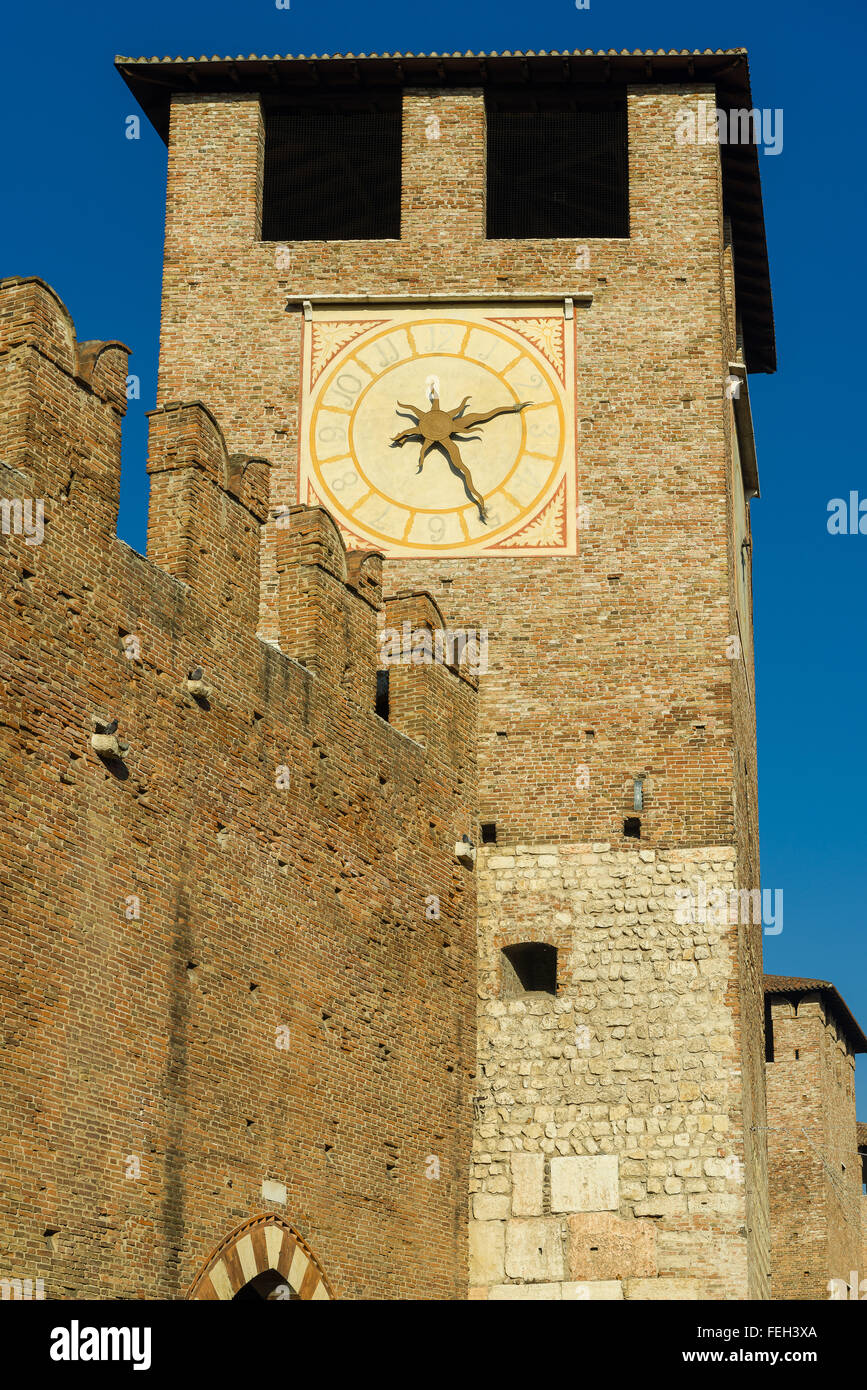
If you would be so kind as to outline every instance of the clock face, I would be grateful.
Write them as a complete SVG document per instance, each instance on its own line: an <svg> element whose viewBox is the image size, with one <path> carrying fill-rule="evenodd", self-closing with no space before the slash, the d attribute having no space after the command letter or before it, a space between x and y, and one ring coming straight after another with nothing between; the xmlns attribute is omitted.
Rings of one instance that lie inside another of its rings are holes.
<svg viewBox="0 0 867 1390"><path fill-rule="evenodd" d="M572 326L560 308L447 308L318 313L305 325L299 501L323 505L336 520L349 547L376 548L388 555L517 554L574 553L576 521L572 346Z"/></svg>

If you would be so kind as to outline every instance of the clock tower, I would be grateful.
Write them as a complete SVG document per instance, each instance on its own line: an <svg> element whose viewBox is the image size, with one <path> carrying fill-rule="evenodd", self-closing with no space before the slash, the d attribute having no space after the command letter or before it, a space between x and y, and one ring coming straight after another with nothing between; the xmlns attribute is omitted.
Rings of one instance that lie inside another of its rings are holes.
<svg viewBox="0 0 867 1390"><path fill-rule="evenodd" d="M774 370L773 328L756 147L690 141L684 112L752 107L746 52L456 54L117 61L120 71L169 144L168 191L158 402L203 400L219 421L230 449L270 461L270 518L262 532L260 636L276 641L276 531L287 506L326 508L349 550L381 551L387 593L432 595L447 627L486 632L490 667L479 679L478 804L465 871L478 879L478 1037L472 1065L456 1039L455 1066L472 1071L472 1155L456 1220L468 1219L468 1293L479 1299L766 1298L768 1266L761 922L751 910L759 882L749 503L758 491L747 374Z"/></svg>

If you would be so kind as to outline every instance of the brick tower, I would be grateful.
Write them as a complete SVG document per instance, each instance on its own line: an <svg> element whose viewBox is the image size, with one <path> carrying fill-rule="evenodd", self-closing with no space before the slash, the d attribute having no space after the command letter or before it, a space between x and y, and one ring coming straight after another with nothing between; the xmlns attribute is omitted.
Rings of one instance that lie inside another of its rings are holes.
<svg viewBox="0 0 867 1390"><path fill-rule="evenodd" d="M867 1292L862 1249L862 1166L855 1106L855 1057L867 1050L867 1038L835 987L828 981L797 977L765 976L769 1184L772 1239L772 1296L776 1299L828 1299L830 1280L838 1283L831 1296L846 1297L845 1287L854 1285L856 1298Z"/></svg>
<svg viewBox="0 0 867 1390"><path fill-rule="evenodd" d="M169 145L159 402L207 401L233 450L270 460L270 522L263 530L260 636L279 636L278 514L289 505L326 507L348 546L382 552L385 588L416 614L419 590L433 594L447 628L473 629L486 658L479 682L479 788L474 824L478 927L478 1050L470 1234L470 1295L478 1298L767 1297L769 1250L766 1167L761 926L740 912L707 911L707 901L746 902L759 882L748 500L758 492L746 374L774 369L774 341L756 147L683 138L686 112L752 108L745 51L118 60L119 70Z"/></svg>

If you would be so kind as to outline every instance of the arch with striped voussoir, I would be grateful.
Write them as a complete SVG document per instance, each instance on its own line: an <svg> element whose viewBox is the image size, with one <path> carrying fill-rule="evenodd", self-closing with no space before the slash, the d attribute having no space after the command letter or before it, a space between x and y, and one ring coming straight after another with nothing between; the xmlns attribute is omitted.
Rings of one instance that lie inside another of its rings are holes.
<svg viewBox="0 0 867 1390"><path fill-rule="evenodd" d="M190 1288L186 1298L193 1300L232 1300L254 1286L260 1297L273 1299L330 1300L335 1297L332 1287L312 1251L295 1229L277 1214L262 1214L247 1220L224 1238L208 1258Z"/></svg>

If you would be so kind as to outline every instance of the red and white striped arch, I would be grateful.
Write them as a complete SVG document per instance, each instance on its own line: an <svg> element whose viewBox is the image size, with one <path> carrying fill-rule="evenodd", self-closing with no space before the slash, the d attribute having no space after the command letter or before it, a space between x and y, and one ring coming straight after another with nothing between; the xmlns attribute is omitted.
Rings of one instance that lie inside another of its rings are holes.
<svg viewBox="0 0 867 1390"><path fill-rule="evenodd" d="M268 1212L248 1219L227 1236L214 1250L190 1287L186 1298L196 1300L230 1300L257 1275L273 1269L281 1276L299 1300L332 1300L335 1295L325 1274L312 1251L290 1224L278 1215Z"/></svg>

